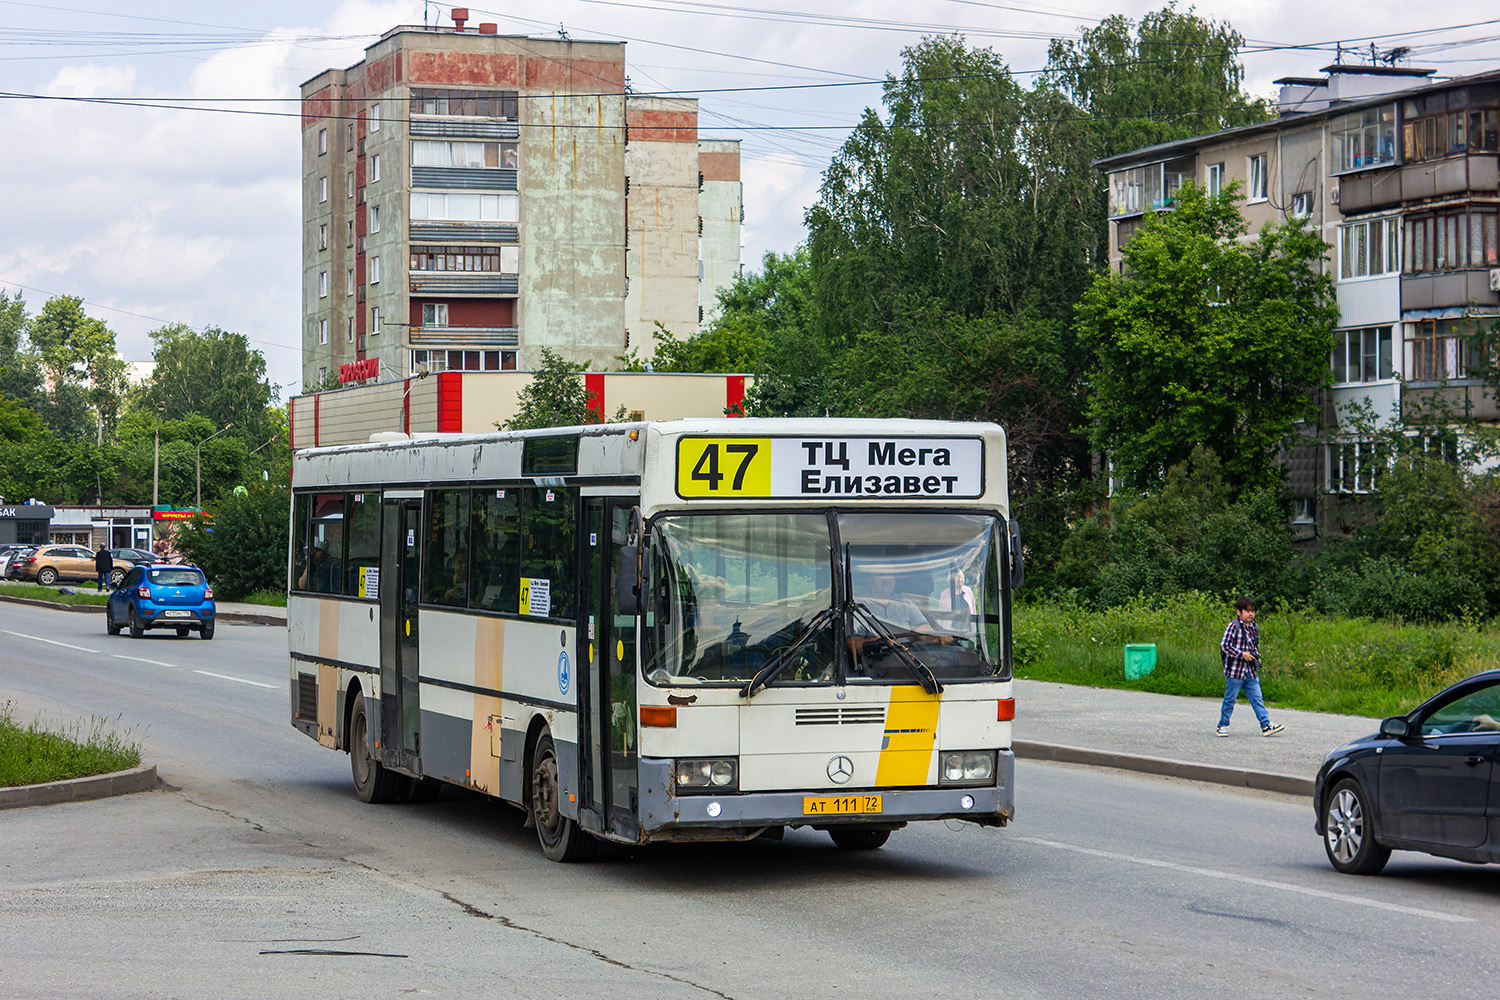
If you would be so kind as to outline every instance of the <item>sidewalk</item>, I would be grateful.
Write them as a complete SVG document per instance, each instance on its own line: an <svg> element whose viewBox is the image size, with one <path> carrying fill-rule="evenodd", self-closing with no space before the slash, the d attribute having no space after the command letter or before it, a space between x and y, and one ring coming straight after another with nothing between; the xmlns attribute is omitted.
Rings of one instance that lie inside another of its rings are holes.
<svg viewBox="0 0 1500 1000"><path fill-rule="evenodd" d="M1103 689L1017 679L1014 737L1017 756L1121 768L1310 795L1312 780L1329 749L1377 730L1379 719L1267 707L1273 722L1287 727L1279 736L1262 737L1252 709L1242 698L1235 709L1228 738L1215 736L1221 699L1181 697L1115 689Z"/></svg>

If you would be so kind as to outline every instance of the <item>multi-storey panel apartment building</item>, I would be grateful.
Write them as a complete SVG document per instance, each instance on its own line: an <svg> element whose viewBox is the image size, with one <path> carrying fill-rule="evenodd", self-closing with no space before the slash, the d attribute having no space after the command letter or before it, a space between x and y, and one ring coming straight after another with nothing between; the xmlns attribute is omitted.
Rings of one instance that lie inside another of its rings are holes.
<svg viewBox="0 0 1500 1000"><path fill-rule="evenodd" d="M1289 455L1289 477L1299 522L1333 528L1341 522L1341 499L1373 490L1376 476L1373 447L1358 434L1353 415L1366 411L1382 422L1412 422L1433 403L1481 419L1500 419L1500 411L1463 342L1464 328L1500 318L1500 259L1497 254L1497 212L1500 208L1500 71L1436 83L1428 69L1337 64L1323 68L1324 77L1282 79L1278 119L1121 154L1098 162L1108 176L1111 265L1123 267L1122 248L1149 212L1170 210L1175 191L1189 181L1214 194L1233 179L1241 183L1242 209L1252 233L1264 225L1300 215L1333 247L1329 259L1341 317L1332 358L1333 387L1323 398L1324 431L1333 439Z"/></svg>
<svg viewBox="0 0 1500 1000"><path fill-rule="evenodd" d="M649 358L657 321L682 338L700 329L700 306L738 275L739 229L738 142L716 141L700 160L696 101L628 95L623 43L501 36L493 24L467 25L467 11L458 8L451 27L401 26L386 32L352 68L327 70L303 84L304 386L341 371L351 379L402 376L428 371L499 371L534 367L543 347L601 369L632 346ZM735 201L733 237L701 248L701 200L723 215L728 197ZM734 176L732 192L704 179Z"/></svg>

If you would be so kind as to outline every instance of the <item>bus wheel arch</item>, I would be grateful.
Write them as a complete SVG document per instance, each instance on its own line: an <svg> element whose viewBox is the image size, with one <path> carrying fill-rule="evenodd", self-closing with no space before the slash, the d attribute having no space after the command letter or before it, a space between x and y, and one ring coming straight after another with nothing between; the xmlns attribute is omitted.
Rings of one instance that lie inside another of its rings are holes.
<svg viewBox="0 0 1500 1000"><path fill-rule="evenodd" d="M552 861L565 862L587 860L596 854L599 842L576 822L563 814L561 806L562 788L555 745L549 729L544 725L539 728L534 742L529 740L528 765L528 822L534 826L544 855Z"/></svg>
<svg viewBox="0 0 1500 1000"><path fill-rule="evenodd" d="M359 679L353 678L350 682L345 694L341 715L341 724L338 731L335 735L335 749L349 751L352 745L351 736L354 708L363 698L361 685Z"/></svg>

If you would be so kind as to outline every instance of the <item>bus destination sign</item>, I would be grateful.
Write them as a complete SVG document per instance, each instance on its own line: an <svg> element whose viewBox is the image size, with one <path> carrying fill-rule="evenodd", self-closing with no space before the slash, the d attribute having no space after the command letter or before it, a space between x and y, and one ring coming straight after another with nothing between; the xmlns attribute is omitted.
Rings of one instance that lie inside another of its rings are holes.
<svg viewBox="0 0 1500 1000"><path fill-rule="evenodd" d="M844 499L972 499L982 496L984 447L981 438L865 438L772 438L684 436L677 441L677 494L684 499L810 499L816 497Z"/></svg>

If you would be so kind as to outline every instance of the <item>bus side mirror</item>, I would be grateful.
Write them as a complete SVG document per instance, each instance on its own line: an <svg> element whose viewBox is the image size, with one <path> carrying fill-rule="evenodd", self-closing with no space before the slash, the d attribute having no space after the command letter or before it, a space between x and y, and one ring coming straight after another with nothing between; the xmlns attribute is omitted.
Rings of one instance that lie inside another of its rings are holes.
<svg viewBox="0 0 1500 1000"><path fill-rule="evenodd" d="M1010 566L1010 585L1012 589L1018 589L1024 586L1025 580L1025 574L1024 559L1019 524L1016 520L1008 520L1008 527Z"/></svg>
<svg viewBox="0 0 1500 1000"><path fill-rule="evenodd" d="M639 614L641 580L639 570L639 545L625 545L620 548L615 587L617 611L622 614L633 615Z"/></svg>

